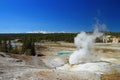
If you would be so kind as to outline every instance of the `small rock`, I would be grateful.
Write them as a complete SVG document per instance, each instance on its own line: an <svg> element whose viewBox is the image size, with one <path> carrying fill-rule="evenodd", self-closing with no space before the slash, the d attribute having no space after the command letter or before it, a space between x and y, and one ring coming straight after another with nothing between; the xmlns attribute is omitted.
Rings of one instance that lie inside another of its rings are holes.
<svg viewBox="0 0 120 80"><path fill-rule="evenodd" d="M2 52L0 52L0 57L9 57L9 56Z"/></svg>

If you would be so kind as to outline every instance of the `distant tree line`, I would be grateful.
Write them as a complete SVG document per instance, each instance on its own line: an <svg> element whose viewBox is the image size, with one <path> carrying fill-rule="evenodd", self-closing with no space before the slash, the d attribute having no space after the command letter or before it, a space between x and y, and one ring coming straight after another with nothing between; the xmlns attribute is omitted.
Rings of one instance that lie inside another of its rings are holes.
<svg viewBox="0 0 120 80"><path fill-rule="evenodd" d="M23 39L22 52L23 54L35 56L36 52L35 54L35 41L32 39L34 38L28 37L25 36Z"/></svg>
<svg viewBox="0 0 120 80"><path fill-rule="evenodd" d="M76 33L56 33L46 34L34 33L30 33L28 34L0 34L0 51L10 53L10 52L13 53L19 54L18 53L22 54L31 55L35 55L35 42L54 41L54 42L59 41L72 42L73 44L74 40L74 37L78 34ZM14 47L14 49L11 44L11 41L16 39L20 39L23 44L22 47L22 51L20 51L16 48L18 47ZM116 37L120 37L120 32L105 32L105 35L110 35ZM97 37L96 42L102 42L102 40L98 38ZM88 32L88 34L91 34L91 32Z"/></svg>
<svg viewBox="0 0 120 80"><path fill-rule="evenodd" d="M10 39L4 38L5 39L0 39L0 51L5 52L10 52L12 49L11 43Z"/></svg>
<svg viewBox="0 0 120 80"><path fill-rule="evenodd" d="M24 34L0 34L0 38L2 39L3 38L8 38L6 37L10 36L11 40L18 39L24 40L23 39L25 38L23 37L28 37L33 38L31 39L35 42L39 42L44 40L51 41L60 41L73 42L74 38L77 34L78 33L55 33L47 34L33 33L26 34L28 33Z"/></svg>
<svg viewBox="0 0 120 80"><path fill-rule="evenodd" d="M71 33L58 33L54 34L0 34L0 51L8 53L22 54L31 55L35 55L35 42L39 42L50 41L55 41L53 42L60 41L73 42L74 38L76 35L77 34ZM16 39L20 39L22 44L23 44L22 47L22 51L20 51L18 50L17 46L13 47L12 48L11 41Z"/></svg>
<svg viewBox="0 0 120 80"><path fill-rule="evenodd" d="M17 47L17 46L12 47L11 43L12 39L9 37L10 38L4 37L0 38L0 51L2 52L9 53L20 54L33 55L34 57L35 53L35 47L34 42L32 38L27 36L24 36L24 38L22 38L22 43L23 43L22 47L22 51L20 51Z"/></svg>
<svg viewBox="0 0 120 80"><path fill-rule="evenodd" d="M120 32L106 32L105 35L111 35L113 37L120 38Z"/></svg>
<svg viewBox="0 0 120 80"><path fill-rule="evenodd" d="M0 34L0 40L5 40L6 39L7 40L12 39L10 40L19 39L23 40L25 38L23 37L28 37L32 39L32 41L36 42L45 41L43 40L48 41L63 41L70 42L74 42L74 37L78 34L76 33L54 33L48 34L34 33L28 33L24 34L20 33L22 34ZM107 32L103 33L106 35L110 35L116 37L120 37L120 32ZM89 34L92 32L87 32Z"/></svg>

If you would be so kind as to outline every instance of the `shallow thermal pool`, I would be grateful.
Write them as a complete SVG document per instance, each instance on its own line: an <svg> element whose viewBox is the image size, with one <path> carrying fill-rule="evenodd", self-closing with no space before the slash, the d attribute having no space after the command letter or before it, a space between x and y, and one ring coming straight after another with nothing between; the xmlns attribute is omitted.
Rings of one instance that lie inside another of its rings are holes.
<svg viewBox="0 0 120 80"><path fill-rule="evenodd" d="M56 54L60 56L69 55L73 53L69 51L68 51L61 51L63 52L59 52Z"/></svg>

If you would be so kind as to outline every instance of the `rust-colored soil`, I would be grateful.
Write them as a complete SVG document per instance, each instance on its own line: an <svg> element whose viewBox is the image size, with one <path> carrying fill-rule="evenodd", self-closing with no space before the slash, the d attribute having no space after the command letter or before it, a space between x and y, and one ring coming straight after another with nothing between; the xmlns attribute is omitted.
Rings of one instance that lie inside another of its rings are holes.
<svg viewBox="0 0 120 80"><path fill-rule="evenodd" d="M36 73L38 75L40 75L45 77L49 77L54 76L53 73L54 72L52 72L41 71Z"/></svg>
<svg viewBox="0 0 120 80"><path fill-rule="evenodd" d="M120 74L105 74L107 75L103 75L101 78L101 80L120 80Z"/></svg>

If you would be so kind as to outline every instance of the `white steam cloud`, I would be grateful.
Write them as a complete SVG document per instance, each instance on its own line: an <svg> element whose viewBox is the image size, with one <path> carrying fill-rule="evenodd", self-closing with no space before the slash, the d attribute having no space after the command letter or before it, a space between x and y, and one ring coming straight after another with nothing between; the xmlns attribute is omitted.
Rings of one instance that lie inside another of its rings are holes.
<svg viewBox="0 0 120 80"><path fill-rule="evenodd" d="M103 35L100 31L99 33L99 27L104 27L105 25L104 24L100 24L97 22L94 26L95 28L93 33L91 34L87 34L86 32L82 32L75 37L74 42L74 43L77 48L77 50L73 52L71 56L69 58L69 63L72 64L78 64L82 62L90 62L95 60L95 58L93 54L94 52L94 46L95 40L97 37L101 37Z"/></svg>

